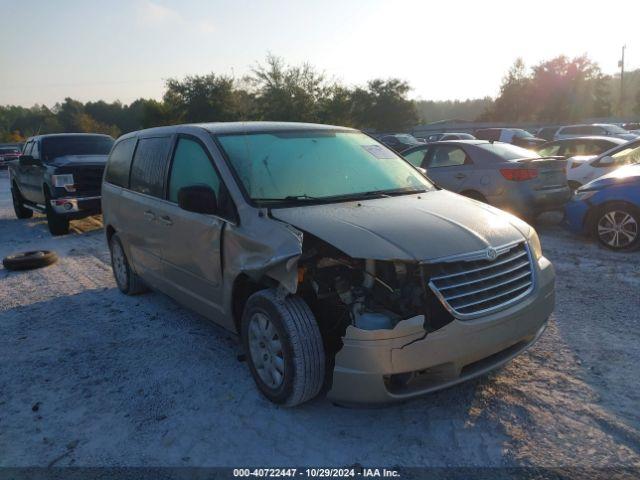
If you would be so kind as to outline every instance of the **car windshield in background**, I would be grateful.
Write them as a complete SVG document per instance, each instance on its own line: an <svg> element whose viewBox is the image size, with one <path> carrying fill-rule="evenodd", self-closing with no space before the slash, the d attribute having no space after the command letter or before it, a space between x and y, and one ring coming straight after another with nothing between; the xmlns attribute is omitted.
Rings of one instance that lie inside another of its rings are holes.
<svg viewBox="0 0 640 480"><path fill-rule="evenodd" d="M108 155L114 142L114 140L106 136L81 136L70 136L50 137L43 139L43 160L52 160L58 157L66 155Z"/></svg>
<svg viewBox="0 0 640 480"><path fill-rule="evenodd" d="M531 133L521 129L513 129L514 137L519 138L532 138L534 137Z"/></svg>
<svg viewBox="0 0 640 480"><path fill-rule="evenodd" d="M513 145L504 143L488 143L486 144L478 144L477 147L490 152L500 157L505 160L513 160L527 158L541 158L539 154L533 151Z"/></svg>
<svg viewBox="0 0 640 480"><path fill-rule="evenodd" d="M335 198L364 198L378 194L400 194L434 189L433 185L417 171L397 155L368 136L358 132L309 130L305 131L223 135L217 137L248 196L257 203L316 201L329 201Z"/></svg>
<svg viewBox="0 0 640 480"><path fill-rule="evenodd" d="M619 152L612 155L616 165L623 165L640 163L640 146L626 148Z"/></svg>
<svg viewBox="0 0 640 480"><path fill-rule="evenodd" d="M16 148L0 148L0 155L5 154L16 154L20 152L20 150Z"/></svg>
<svg viewBox="0 0 640 480"><path fill-rule="evenodd" d="M608 133L613 134L627 134L630 133L626 130L618 126L614 125L604 125L602 126Z"/></svg>
<svg viewBox="0 0 640 480"><path fill-rule="evenodd" d="M404 134L400 134L395 136L405 144L417 145L422 144L416 138L410 135Z"/></svg>

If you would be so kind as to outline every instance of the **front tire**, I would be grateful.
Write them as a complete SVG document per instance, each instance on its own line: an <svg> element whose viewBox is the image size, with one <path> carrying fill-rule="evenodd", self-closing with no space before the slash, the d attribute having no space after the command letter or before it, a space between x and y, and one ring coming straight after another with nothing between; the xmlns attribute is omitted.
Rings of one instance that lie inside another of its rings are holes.
<svg viewBox="0 0 640 480"><path fill-rule="evenodd" d="M69 233L69 228L70 222L68 218L64 216L57 214L52 208L50 195L45 191L45 201L46 215L48 227L51 234L55 236L65 235Z"/></svg>
<svg viewBox="0 0 640 480"><path fill-rule="evenodd" d="M637 249L640 245L640 210L628 204L620 202L614 202L603 207L596 213L593 229L593 234L604 247L617 251L629 251Z"/></svg>
<svg viewBox="0 0 640 480"><path fill-rule="evenodd" d="M127 295L134 295L145 292L147 289L142 280L132 269L124 251L122 244L117 234L114 233L109 240L109 245L111 256L112 269L116 283L120 291Z"/></svg>
<svg viewBox="0 0 640 480"><path fill-rule="evenodd" d="M33 212L31 209L24 207L22 197L16 186L15 185L11 187L11 192L12 196L13 206L15 214L18 219L27 219L33 217Z"/></svg>
<svg viewBox="0 0 640 480"><path fill-rule="evenodd" d="M289 406L296 406L317 396L323 385L325 373L325 356L322 338L316 319L307 305L300 297L294 296L281 297L274 288L254 293L247 301L242 317L241 330L243 345L246 352L251 373L257 386L264 396L274 403Z"/></svg>

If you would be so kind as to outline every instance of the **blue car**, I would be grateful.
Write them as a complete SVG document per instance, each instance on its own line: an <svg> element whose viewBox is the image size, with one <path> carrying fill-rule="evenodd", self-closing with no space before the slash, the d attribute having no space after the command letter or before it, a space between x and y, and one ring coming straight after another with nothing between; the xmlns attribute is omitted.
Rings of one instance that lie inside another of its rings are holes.
<svg viewBox="0 0 640 480"><path fill-rule="evenodd" d="M640 163L622 167L579 188L565 208L565 222L571 231L595 236L602 245L613 250L624 251L632 250L640 246Z"/></svg>

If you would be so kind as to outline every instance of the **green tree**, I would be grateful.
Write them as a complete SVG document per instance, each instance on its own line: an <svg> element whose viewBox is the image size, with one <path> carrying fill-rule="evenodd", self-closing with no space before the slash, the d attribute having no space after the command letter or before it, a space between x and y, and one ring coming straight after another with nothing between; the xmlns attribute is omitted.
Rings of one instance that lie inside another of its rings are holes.
<svg viewBox="0 0 640 480"><path fill-rule="evenodd" d="M379 132L404 130L416 124L418 118L415 103L407 98L410 87L407 82L397 79L384 80L380 79L368 81L367 88L356 88L352 94L352 105L353 117L355 125L361 128L373 129Z"/></svg>

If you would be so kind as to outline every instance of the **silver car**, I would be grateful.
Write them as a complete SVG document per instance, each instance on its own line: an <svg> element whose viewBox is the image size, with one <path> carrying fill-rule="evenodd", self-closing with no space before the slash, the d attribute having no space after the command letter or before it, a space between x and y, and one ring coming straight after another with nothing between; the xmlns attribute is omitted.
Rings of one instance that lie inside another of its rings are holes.
<svg viewBox="0 0 640 480"><path fill-rule="evenodd" d="M187 125L155 128L121 136L110 154L103 185L104 222L117 286L126 294L140 293L148 287L157 289L239 335L247 355L248 366L260 391L275 404L297 405L325 391L332 400L343 403L385 403L411 398L481 375L518 355L540 336L554 307L554 268L544 256L535 230L512 215L436 187L417 169L367 135L349 128L308 124L258 122Z"/></svg>
<svg viewBox="0 0 640 480"><path fill-rule="evenodd" d="M556 140L568 138L573 138L585 136L609 136L623 139L629 141L638 138L638 135L630 132L616 125L610 124L579 124L560 127L555 133L554 138Z"/></svg>
<svg viewBox="0 0 640 480"><path fill-rule="evenodd" d="M441 187L514 213L527 218L533 218L541 212L561 209L571 196L567 181L565 166L566 161L555 158L546 158L531 150L505 143L480 140L436 142L406 150L402 155L415 166L426 169L427 175Z"/></svg>

